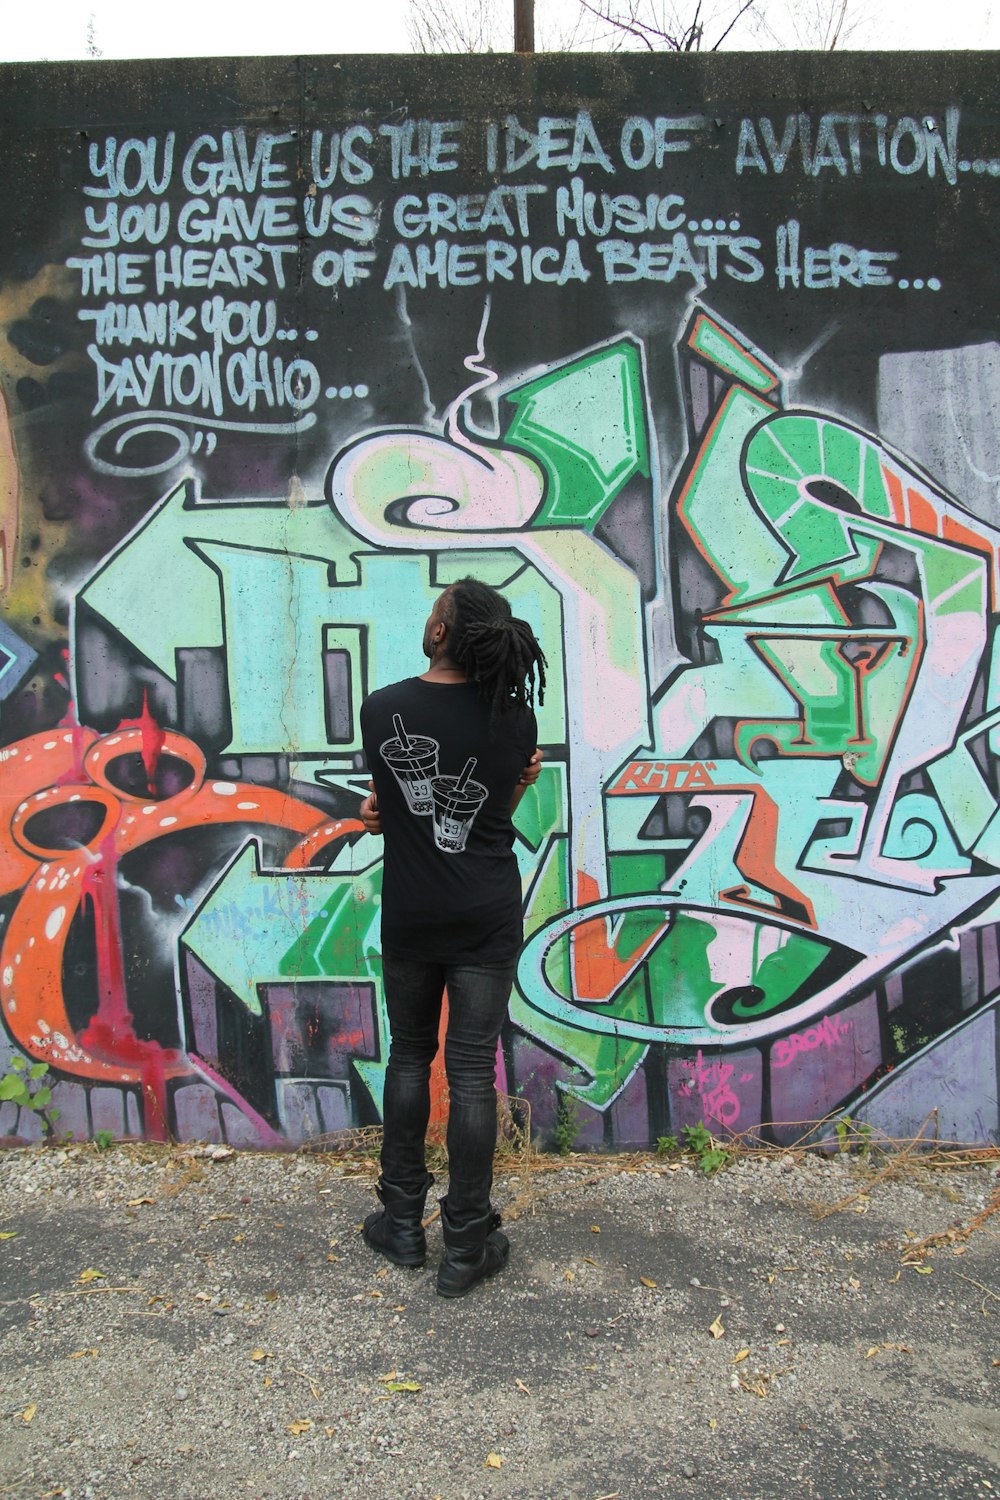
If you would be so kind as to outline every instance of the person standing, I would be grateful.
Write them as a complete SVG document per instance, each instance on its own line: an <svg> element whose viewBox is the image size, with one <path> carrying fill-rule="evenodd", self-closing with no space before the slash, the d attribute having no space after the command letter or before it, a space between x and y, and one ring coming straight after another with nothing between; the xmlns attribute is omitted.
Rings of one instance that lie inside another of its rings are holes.
<svg viewBox="0 0 1000 1500"><path fill-rule="evenodd" d="M450 1098L447 1142L450 1187L440 1202L444 1252L436 1280L439 1294L457 1298L505 1266L510 1248L490 1199L496 1138L496 1050L523 938L521 881L513 846L512 812L540 769L533 695L544 703L545 657L528 623L515 617L502 594L475 578L463 578L440 593L423 630L427 671L370 694L361 707L361 730L374 791L360 806L365 827L385 838L382 908L383 982L391 1036L384 1095L381 1173L376 1190L383 1207L364 1220L366 1243L399 1266L422 1266L427 1252L422 1220L426 1195L433 1181L425 1162L425 1137L430 1111L430 1069L437 1050L443 993L449 994L445 1062Z"/></svg>

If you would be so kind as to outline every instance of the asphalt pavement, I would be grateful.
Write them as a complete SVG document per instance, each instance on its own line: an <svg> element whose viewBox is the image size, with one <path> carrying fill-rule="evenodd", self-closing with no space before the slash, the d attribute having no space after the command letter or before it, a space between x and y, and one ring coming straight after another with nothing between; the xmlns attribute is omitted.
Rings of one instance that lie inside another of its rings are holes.
<svg viewBox="0 0 1000 1500"><path fill-rule="evenodd" d="M363 1243L358 1226L373 1206L371 1159L318 1153L263 1156L211 1147L67 1147L0 1152L0 1496L95 1497L423 1500L761 1500L1000 1495L1000 1218L1000 1155L973 1167L785 1152L739 1159L707 1178L690 1159L569 1157L505 1164L495 1187L513 1249L507 1270L456 1302L434 1293L441 1226L430 1223L431 1260L420 1272L389 1267Z"/></svg>

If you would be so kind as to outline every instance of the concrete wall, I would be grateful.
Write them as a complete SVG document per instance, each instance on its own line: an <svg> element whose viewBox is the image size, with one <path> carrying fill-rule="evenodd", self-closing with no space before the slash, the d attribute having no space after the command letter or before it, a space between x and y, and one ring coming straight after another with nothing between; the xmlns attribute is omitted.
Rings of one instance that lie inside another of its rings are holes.
<svg viewBox="0 0 1000 1500"><path fill-rule="evenodd" d="M997 1139L1000 672L997 660L1000 133L991 56L366 58L20 67L0 69L0 341L3 616L0 622L0 1073L12 1052L50 1065L60 1130L276 1143L379 1120L387 1042L379 953L380 848L354 816L367 780L357 728L363 694L420 667L420 627L437 588L470 570L502 586L543 639L553 684L540 718L546 770L517 815L527 938L497 1068L501 1087L528 1098L542 1140L560 1124L580 1145L639 1146L694 1122L787 1140L838 1111L897 1136ZM5 1103L0 1134L38 1134L36 1115Z"/></svg>

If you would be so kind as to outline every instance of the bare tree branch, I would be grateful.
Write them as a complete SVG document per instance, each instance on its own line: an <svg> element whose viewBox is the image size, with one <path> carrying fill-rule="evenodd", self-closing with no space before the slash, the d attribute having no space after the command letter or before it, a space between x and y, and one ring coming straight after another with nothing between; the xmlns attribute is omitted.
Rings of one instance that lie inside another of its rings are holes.
<svg viewBox="0 0 1000 1500"><path fill-rule="evenodd" d="M712 50L718 50L732 30L743 16L758 0L743 0L736 14L717 41L714 44ZM846 6L847 0L843 0Z"/></svg>
<svg viewBox="0 0 1000 1500"><path fill-rule="evenodd" d="M536 0L536 50L629 50L689 52L720 49L740 37L745 45L755 36L759 46L837 49L865 25L866 10L875 0L574 0ZM415 51L437 53L508 51L513 49L513 0L409 0L408 32ZM597 24L587 33L583 28L586 21ZM575 18L568 26L564 18L571 13Z"/></svg>

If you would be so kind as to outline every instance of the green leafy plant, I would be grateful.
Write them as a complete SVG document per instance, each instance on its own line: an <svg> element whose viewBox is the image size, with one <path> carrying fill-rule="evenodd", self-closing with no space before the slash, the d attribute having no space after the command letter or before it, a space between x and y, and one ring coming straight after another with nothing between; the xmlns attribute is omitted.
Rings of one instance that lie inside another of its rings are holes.
<svg viewBox="0 0 1000 1500"><path fill-rule="evenodd" d="M868 1158L872 1147L872 1127L866 1123L855 1123L848 1114L833 1122L838 1142L838 1150L843 1156L848 1154L856 1148L862 1159Z"/></svg>
<svg viewBox="0 0 1000 1500"><path fill-rule="evenodd" d="M665 1135L657 1138L656 1147L656 1153L659 1155L667 1155L677 1150L679 1143L677 1137L672 1135Z"/></svg>
<svg viewBox="0 0 1000 1500"><path fill-rule="evenodd" d="M719 1146L715 1139L702 1122L697 1125L684 1127L685 1148L694 1155L700 1168L706 1176L712 1175L719 1170L728 1162L730 1154L725 1148Z"/></svg>
<svg viewBox="0 0 1000 1500"><path fill-rule="evenodd" d="M579 1112L576 1099L559 1091L556 1102L556 1115L553 1133L553 1138L556 1149L560 1155L567 1155L572 1150L580 1129Z"/></svg>
<svg viewBox="0 0 1000 1500"><path fill-rule="evenodd" d="M0 1080L0 1102L12 1102L21 1109L30 1110L39 1118L46 1138L52 1138L61 1111L51 1106L52 1087L43 1081L50 1070L46 1062L29 1063L21 1054L12 1054L9 1061L8 1070Z"/></svg>
<svg viewBox="0 0 1000 1500"><path fill-rule="evenodd" d="M94 1135L94 1143L99 1151L107 1151L114 1143L114 1134L111 1130L105 1129L98 1129Z"/></svg>

